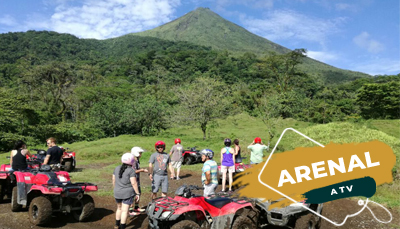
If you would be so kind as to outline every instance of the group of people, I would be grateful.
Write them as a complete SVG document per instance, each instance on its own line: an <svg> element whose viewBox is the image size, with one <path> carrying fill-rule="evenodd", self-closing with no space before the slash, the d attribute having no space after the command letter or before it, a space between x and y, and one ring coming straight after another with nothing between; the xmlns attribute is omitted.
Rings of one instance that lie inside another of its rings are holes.
<svg viewBox="0 0 400 229"><path fill-rule="evenodd" d="M122 229L126 228L126 222L128 215L137 215L145 210L139 208L139 202L141 193L140 182L140 173L144 172L147 173L152 183L152 199L155 199L161 186L162 197L167 196L169 183L168 174L168 168L170 171L170 179L180 179L179 175L182 162L182 153L184 148L181 144L181 140L177 138L168 155L165 151L166 146L163 141L156 141L155 146L156 152L150 156L148 169L140 169L140 158L145 150L136 146L132 148L130 152L123 154L121 158L122 165L117 166L114 171L112 179L114 190L114 195L117 205L115 229ZM233 174L235 171L235 163L242 163L241 150L238 139L234 139L234 147L231 147L231 139L227 138L223 140L225 147L221 149L221 161L222 183L222 191L225 192L226 174L229 173L229 191L232 191ZM204 188L203 195L206 197L215 194L218 184L218 164L213 160L214 152L209 149L204 149L200 151L203 163L201 180ZM257 164L262 162L263 150L268 149L262 142L260 138L256 138L248 147L251 151L250 164ZM175 177L175 169L177 170Z"/></svg>
<svg viewBox="0 0 400 229"><path fill-rule="evenodd" d="M23 140L18 140L14 145L14 147L10 155L10 163L12 171L18 171L29 170L27 162L27 157L32 157L32 155L28 149L26 144ZM53 137L51 137L46 140L46 142L48 149L46 153L46 156L42 165L49 165L53 167L61 163L62 161L63 150L56 145L56 139Z"/></svg>

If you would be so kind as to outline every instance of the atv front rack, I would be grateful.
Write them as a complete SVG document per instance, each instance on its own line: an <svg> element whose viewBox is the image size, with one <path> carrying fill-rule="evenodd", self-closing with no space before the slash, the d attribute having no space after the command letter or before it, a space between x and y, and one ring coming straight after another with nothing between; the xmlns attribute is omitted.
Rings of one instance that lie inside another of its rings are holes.
<svg viewBox="0 0 400 229"><path fill-rule="evenodd" d="M159 197L161 198L157 198L150 203L147 208L147 215L151 218L163 220L165 220L175 213L175 211L179 208L190 205L188 204L190 203L177 201L169 197ZM168 216L163 217L163 215L161 215L165 212L169 212Z"/></svg>

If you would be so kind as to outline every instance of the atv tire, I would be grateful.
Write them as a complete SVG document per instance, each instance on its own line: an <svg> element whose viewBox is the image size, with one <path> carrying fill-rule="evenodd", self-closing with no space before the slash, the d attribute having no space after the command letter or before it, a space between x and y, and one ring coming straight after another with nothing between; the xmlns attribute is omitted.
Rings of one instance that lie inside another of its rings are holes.
<svg viewBox="0 0 400 229"><path fill-rule="evenodd" d="M302 216L296 220L295 224L294 229L319 229L320 227L320 222L318 225L317 219L318 217L311 213Z"/></svg>
<svg viewBox="0 0 400 229"><path fill-rule="evenodd" d="M65 161L64 166L64 171L71 172L73 170L72 161Z"/></svg>
<svg viewBox="0 0 400 229"><path fill-rule="evenodd" d="M184 164L187 165L193 164L194 160L192 156L186 156L184 159Z"/></svg>
<svg viewBox="0 0 400 229"><path fill-rule="evenodd" d="M0 203L2 203L5 195L5 191L3 187L3 183L4 182L0 181Z"/></svg>
<svg viewBox="0 0 400 229"><path fill-rule="evenodd" d="M17 186L14 186L12 190L11 203L11 211L13 212L17 212L21 210L22 209L22 205L18 204L18 190Z"/></svg>
<svg viewBox="0 0 400 229"><path fill-rule="evenodd" d="M78 200L74 203L73 208L78 207L82 208L79 210L73 210L72 213L73 217L78 221L81 222L85 221L93 214L95 207L95 205L92 197L88 195L85 194L82 198L83 199Z"/></svg>
<svg viewBox="0 0 400 229"><path fill-rule="evenodd" d="M50 201L50 200L43 196L39 196L39 197L34 198L30 204L29 209L29 218L32 224L37 225L43 225L47 223L51 220L52 216L52 205Z"/></svg>
<svg viewBox="0 0 400 229"><path fill-rule="evenodd" d="M200 227L196 222L189 220L183 220L175 224L170 228L173 229L193 229L191 228L196 229L200 229Z"/></svg>
<svg viewBox="0 0 400 229"><path fill-rule="evenodd" d="M256 229L256 225L248 217L244 216L238 216L233 223L232 228L239 229Z"/></svg>

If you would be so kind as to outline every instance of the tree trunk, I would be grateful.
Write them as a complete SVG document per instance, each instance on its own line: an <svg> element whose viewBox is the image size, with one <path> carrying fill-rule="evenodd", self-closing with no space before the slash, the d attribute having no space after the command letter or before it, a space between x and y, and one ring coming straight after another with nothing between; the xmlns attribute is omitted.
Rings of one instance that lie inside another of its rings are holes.
<svg viewBox="0 0 400 229"><path fill-rule="evenodd" d="M201 129L203 133L203 140L207 139L206 138L206 135L207 123L202 123L201 125Z"/></svg>

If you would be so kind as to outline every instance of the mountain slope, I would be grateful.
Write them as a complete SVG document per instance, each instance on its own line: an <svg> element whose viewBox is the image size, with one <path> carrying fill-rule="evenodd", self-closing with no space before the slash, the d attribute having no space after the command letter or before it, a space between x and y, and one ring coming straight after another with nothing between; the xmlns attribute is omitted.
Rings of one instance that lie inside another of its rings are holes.
<svg viewBox="0 0 400 229"><path fill-rule="evenodd" d="M281 54L289 52L291 50L266 39L251 33L245 29L221 17L209 9L200 7L175 20L153 29L137 33L129 34L136 36L142 36L153 37L173 41L186 41L194 44L212 47L217 50L227 50L231 52L241 54L246 52L250 52L262 56L270 52L274 52ZM328 83L335 83L341 81L353 80L362 77L370 77L368 74L340 69L310 58L306 58L304 62L300 67L306 72L322 79ZM298 47L302 49L307 47Z"/></svg>

